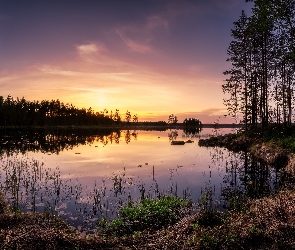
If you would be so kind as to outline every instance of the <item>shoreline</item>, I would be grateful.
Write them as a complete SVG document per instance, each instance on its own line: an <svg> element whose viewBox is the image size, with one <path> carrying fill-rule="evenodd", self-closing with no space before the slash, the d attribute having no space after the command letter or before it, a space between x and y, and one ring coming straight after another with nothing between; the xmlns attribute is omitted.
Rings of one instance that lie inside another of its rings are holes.
<svg viewBox="0 0 295 250"><path fill-rule="evenodd" d="M257 158L262 160L268 164L277 167L282 168L286 168L286 171L295 174L295 154L283 149L273 142L267 143L262 140L253 139L244 136L238 137L236 135L229 134L225 135L222 135L210 137L209 139L200 139L198 143L200 147L215 147L215 146L227 148L228 150L236 152L239 151L247 151L253 155Z"/></svg>
<svg viewBox="0 0 295 250"><path fill-rule="evenodd" d="M126 130L131 129L137 130L138 129L142 130L165 129L165 130L170 129L183 129L187 128L190 129L194 128L198 129L209 128L213 128L217 129L222 128L239 128L243 127L239 124L202 124L202 126L186 126L182 123L172 124L161 125L157 125L153 122L141 122L137 123L131 123L129 124L123 123L116 125L89 125L84 126L74 125L66 126L62 125L58 126L8 126L0 126L0 129L49 129L47 130L54 129L104 129L115 130L122 129Z"/></svg>
<svg viewBox="0 0 295 250"><path fill-rule="evenodd" d="M275 196L249 200L242 208L224 212L203 209L198 213L184 218L175 224L154 232L142 232L128 236L119 237L107 235L88 235L74 231L70 226L61 219L47 213L24 213L17 211L12 211L4 195L0 194L0 241L1 249L37 249L41 248L46 249L222 249L283 249L295 247L295 190L279 191ZM230 134L222 136L212 137L208 139L200 139L199 145L209 147L213 146L225 147L233 151L247 150L275 167L281 165L295 172L295 159L294 154L286 151L274 144L270 145L260 140L256 140L241 136Z"/></svg>

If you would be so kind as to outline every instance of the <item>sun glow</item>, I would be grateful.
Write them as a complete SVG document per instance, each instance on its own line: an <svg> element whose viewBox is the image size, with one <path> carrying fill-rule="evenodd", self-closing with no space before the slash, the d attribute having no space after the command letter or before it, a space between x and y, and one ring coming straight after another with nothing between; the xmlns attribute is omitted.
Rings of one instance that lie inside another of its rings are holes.
<svg viewBox="0 0 295 250"><path fill-rule="evenodd" d="M225 7L214 3L214 8L206 4L195 3L171 4L167 2L167 6L163 5L159 10L157 5L148 11L140 7L143 3L139 3L133 6L143 11L140 15L127 14L126 19L122 15L114 16L114 22L110 20L109 15L94 15L82 8L84 15L96 21L94 26L82 19L68 15L69 21L59 20L60 27L52 26L48 21L49 29L43 34L51 35L50 43L41 36L22 36L28 32L32 34L40 34L32 31L40 28L38 19L23 27L18 26L18 22L15 23L15 30L25 30L21 32L10 31L17 48L11 43L1 43L0 48L2 52L0 64L5 62L1 68L0 75L1 94L4 98L9 95L34 101L58 99L65 103L70 103L79 108L91 108L96 112L119 109L122 115L127 111L138 115L140 121L145 120L149 121L166 120L170 113L177 114L181 119L187 115L200 115L209 122L217 117L227 113L224 109L222 88L223 78L222 71L226 69L225 60L228 39L215 39L211 34L220 34L216 29L216 25L224 25L224 22L217 22L215 9L226 11L231 15ZM208 22L208 17L202 14L205 9L214 25L208 26L209 32L205 32L199 24ZM55 8L45 12L59 19L54 13L59 9ZM17 17L13 13L9 13L12 19ZM113 8L109 8L107 13L113 13ZM32 17L36 18L35 13L30 13ZM242 8L236 4L233 8ZM75 5L66 7L70 9ZM7 42L11 39L8 35ZM218 27L223 30L223 26Z"/></svg>

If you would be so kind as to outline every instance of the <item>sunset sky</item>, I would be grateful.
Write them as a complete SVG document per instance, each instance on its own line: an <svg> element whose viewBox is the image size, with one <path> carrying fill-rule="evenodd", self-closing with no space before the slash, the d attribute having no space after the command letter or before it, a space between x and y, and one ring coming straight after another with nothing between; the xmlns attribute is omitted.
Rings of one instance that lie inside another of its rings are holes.
<svg viewBox="0 0 295 250"><path fill-rule="evenodd" d="M128 110L139 117L139 121L150 121L167 120L170 114L176 114L181 122L186 117L197 117L204 123L212 123L227 113L223 101L224 96L221 86L225 78L222 72L231 66L227 62L226 50L231 40L230 31L243 9L250 14L251 4L241 0L95 0L91 1L65 0L28 0L24 1L10 0L0 0L0 95L6 98L8 94L14 97L24 97L29 101L59 99L65 103L71 103L80 108L92 107L96 111L119 109L122 115Z"/></svg>

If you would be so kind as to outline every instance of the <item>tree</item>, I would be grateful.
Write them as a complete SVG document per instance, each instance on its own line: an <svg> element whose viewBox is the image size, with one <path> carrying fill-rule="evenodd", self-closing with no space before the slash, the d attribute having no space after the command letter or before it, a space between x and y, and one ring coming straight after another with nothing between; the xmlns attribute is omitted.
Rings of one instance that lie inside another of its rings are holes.
<svg viewBox="0 0 295 250"><path fill-rule="evenodd" d="M176 124L178 121L177 116L173 114L171 114L170 116L169 114L168 120L168 124Z"/></svg>
<svg viewBox="0 0 295 250"><path fill-rule="evenodd" d="M47 101L49 100L35 101L27 101L24 97L20 99L18 98L14 99L9 95L4 101L4 97L0 97L0 125L5 126L41 126L48 125L52 126L61 125L89 125L110 124L114 122L110 117L103 115L105 114L95 113L91 107L86 110L85 108L79 109L71 104L65 104L59 100L55 100ZM117 118L119 115L117 110L117 112Z"/></svg>
<svg viewBox="0 0 295 250"><path fill-rule="evenodd" d="M121 117L118 109L117 108L113 117L113 119L116 123L120 123L121 121Z"/></svg>
<svg viewBox="0 0 295 250"><path fill-rule="evenodd" d="M234 39L230 44L228 50L228 61L231 62L231 68L223 73L227 76L226 82L223 86L223 91L230 96L224 101L230 115L235 116L242 113L242 122L245 126L246 131L250 128L260 126L262 133L268 126L269 122L274 122L278 123L283 122L290 125L292 121L292 113L295 109L293 104L294 98L295 54L294 42L295 28L295 0L289 0L285 1L281 0L249 0L246 2L253 2L252 15L248 18L243 11L238 21L234 23L234 27L232 31L232 36Z"/></svg>
<svg viewBox="0 0 295 250"><path fill-rule="evenodd" d="M187 127L202 127L202 124L200 120L195 118L185 118L185 120L183 122L184 126Z"/></svg>
<svg viewBox="0 0 295 250"><path fill-rule="evenodd" d="M131 116L132 118L130 111L129 113L128 109L125 115L125 120L128 124L131 120Z"/></svg>
<svg viewBox="0 0 295 250"><path fill-rule="evenodd" d="M133 122L136 123L138 122L138 117L136 113L134 116L133 114Z"/></svg>

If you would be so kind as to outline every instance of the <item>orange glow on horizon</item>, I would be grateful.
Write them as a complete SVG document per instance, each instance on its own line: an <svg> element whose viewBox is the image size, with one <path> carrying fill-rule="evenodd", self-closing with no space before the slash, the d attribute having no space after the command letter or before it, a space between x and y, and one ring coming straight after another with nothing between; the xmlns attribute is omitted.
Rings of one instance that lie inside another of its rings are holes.
<svg viewBox="0 0 295 250"><path fill-rule="evenodd" d="M0 78L1 96L23 97L29 101L54 100L58 99L65 103L70 103L79 108L91 108L96 112L119 109L122 116L127 110L138 115L140 121L167 121L169 114L176 114L181 122L186 117L198 118L203 122L212 122L227 113L223 101L222 85L225 77L222 72L229 68L226 51L231 40L230 31L243 9L250 12L252 7L249 3L231 0L226 2L214 1L172 1L138 1L134 3L90 1L87 5L76 0L70 4L56 3L39 4L19 3L19 8L15 8L14 3L10 1L2 1L0 5L0 32L3 36L0 45L1 56L0 65Z"/></svg>

